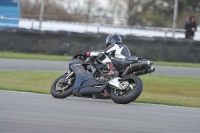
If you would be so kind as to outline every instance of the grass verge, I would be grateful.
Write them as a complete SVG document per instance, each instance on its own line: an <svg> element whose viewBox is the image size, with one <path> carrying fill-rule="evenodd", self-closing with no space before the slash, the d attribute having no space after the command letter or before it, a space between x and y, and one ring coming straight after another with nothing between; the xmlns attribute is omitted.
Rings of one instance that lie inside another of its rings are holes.
<svg viewBox="0 0 200 133"><path fill-rule="evenodd" d="M171 66L184 67L199 67L200 69L200 63L189 63L175 62L169 62L157 61L153 61L154 65L159 66Z"/></svg>
<svg viewBox="0 0 200 133"><path fill-rule="evenodd" d="M143 81L144 88L143 92L140 97L135 101L140 102L147 103L162 104L178 106L198 107L200 107L200 78L192 77L188 77L168 76L148 75L144 75L140 77Z"/></svg>
<svg viewBox="0 0 200 133"><path fill-rule="evenodd" d="M0 58L5 58L22 59L28 59L45 60L51 60L64 61L68 61L73 57L71 56L65 56L53 55L49 55L35 54L21 53L5 52L0 52ZM187 67L199 67L200 69L200 64L198 63L187 63L171 62L167 62L157 61L153 61L154 65L161 66L170 66Z"/></svg>
<svg viewBox="0 0 200 133"><path fill-rule="evenodd" d="M162 104L178 106L196 107L200 107L200 78L186 77L180 77L162 76L150 75L146 75L144 76L140 76L143 81L144 87L143 91L141 95L136 101L136 102L147 103ZM0 89L5 90L19 91L28 92L40 93L45 94L49 94L50 89L51 85L56 78L63 74L64 73L56 72L47 72L25 71L16 71L0 70Z"/></svg>
<svg viewBox="0 0 200 133"><path fill-rule="evenodd" d="M25 53L21 53L5 52L0 52L0 58L5 58L20 59L29 59L44 60L53 60L64 61L68 61L73 57L71 56L67 56L51 55L35 54Z"/></svg>

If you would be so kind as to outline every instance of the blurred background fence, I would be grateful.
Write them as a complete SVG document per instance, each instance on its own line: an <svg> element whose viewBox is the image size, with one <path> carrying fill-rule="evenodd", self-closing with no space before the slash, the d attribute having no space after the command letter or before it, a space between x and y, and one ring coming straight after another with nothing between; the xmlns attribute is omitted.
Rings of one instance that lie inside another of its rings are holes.
<svg viewBox="0 0 200 133"><path fill-rule="evenodd" d="M194 15L196 18L198 26L200 23L200 0L56 0L0 0L0 50L5 51L24 52L50 54L59 54L72 55L76 52L80 52L84 50L90 50L103 49L106 36L111 33L118 33L123 35L123 41L129 48L132 55L136 55L153 60L157 60L179 62L193 62L200 63L200 26L197 32L196 31L194 40L188 39L184 39L184 23L188 20L189 16ZM95 33L102 33L100 34L93 34Z"/></svg>
<svg viewBox="0 0 200 133"><path fill-rule="evenodd" d="M58 22L62 21L62 25L64 22L71 23L75 23L91 25L96 25L96 32L99 32L101 26L120 27L127 28L140 29L159 31L163 31L165 36L173 31L173 28L176 28L176 31L183 33L184 24L188 20L189 16L194 15L196 18L198 26L200 23L200 0L56 0L58 1L52 0L0 0L0 6L7 1L12 1L13 3L17 3L17 7L19 7L21 12L20 14L20 18L14 16L18 16L18 12L10 12L0 9L0 24L2 20L19 20L19 28L26 28L26 24L29 28L41 29L46 25L41 22L54 21L54 22L47 26L50 30L53 29L58 29L55 22ZM94 29L89 30L90 27L84 27L85 31L93 31ZM177 17L174 16L175 11L177 11ZM174 21L175 27L172 26ZM63 25L64 28L67 25ZM177 3L177 8L176 5L176 1Z"/></svg>

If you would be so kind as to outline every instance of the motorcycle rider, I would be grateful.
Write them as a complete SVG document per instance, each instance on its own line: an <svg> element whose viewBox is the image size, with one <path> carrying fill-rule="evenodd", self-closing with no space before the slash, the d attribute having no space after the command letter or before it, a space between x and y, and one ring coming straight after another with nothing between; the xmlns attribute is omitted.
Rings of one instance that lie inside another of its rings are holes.
<svg viewBox="0 0 200 133"><path fill-rule="evenodd" d="M88 57L92 56L97 57L97 58L100 62L106 66L109 71L108 76L113 77L117 77L119 73L118 72L115 68L111 60L108 56L116 58L123 60L128 57L131 56L128 47L124 44L122 44L122 39L120 35L118 34L110 34L106 39L106 44L105 42L106 49L98 51L87 52L83 52L84 55Z"/></svg>

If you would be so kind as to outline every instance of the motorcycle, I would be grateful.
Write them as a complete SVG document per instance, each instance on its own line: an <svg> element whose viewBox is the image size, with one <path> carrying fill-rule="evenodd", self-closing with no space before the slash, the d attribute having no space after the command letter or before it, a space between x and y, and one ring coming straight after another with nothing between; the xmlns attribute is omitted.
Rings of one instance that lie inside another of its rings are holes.
<svg viewBox="0 0 200 133"><path fill-rule="evenodd" d="M115 67L119 73L119 77L110 77L106 74L109 72L105 66L95 57L86 57L80 53L74 56L69 63L69 68L70 72L66 73L55 80L51 87L50 91L52 96L56 98L65 98L73 94L74 96L83 97L104 98L106 99L111 98L115 103L122 104L127 104L137 99L141 94L143 89L143 85L142 81L138 76L145 74L151 73L155 71L155 69L152 62L148 60L134 56L127 57L126 59L122 59L113 57L109 57L113 63Z"/></svg>

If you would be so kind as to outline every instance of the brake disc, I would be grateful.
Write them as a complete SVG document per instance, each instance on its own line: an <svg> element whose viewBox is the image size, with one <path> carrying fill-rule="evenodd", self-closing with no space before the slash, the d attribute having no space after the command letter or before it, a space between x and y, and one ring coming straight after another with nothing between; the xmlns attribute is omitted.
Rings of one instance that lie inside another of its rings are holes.
<svg viewBox="0 0 200 133"><path fill-rule="evenodd" d="M129 82L127 81L122 81L124 82L120 82L120 90L124 90L128 88L129 86Z"/></svg>
<svg viewBox="0 0 200 133"><path fill-rule="evenodd" d="M71 86L71 81L72 79L67 80L65 79L61 79L60 81L56 83L56 87L55 90L58 91L64 91L70 84Z"/></svg>

